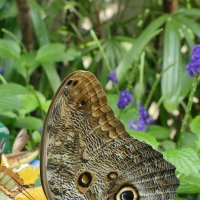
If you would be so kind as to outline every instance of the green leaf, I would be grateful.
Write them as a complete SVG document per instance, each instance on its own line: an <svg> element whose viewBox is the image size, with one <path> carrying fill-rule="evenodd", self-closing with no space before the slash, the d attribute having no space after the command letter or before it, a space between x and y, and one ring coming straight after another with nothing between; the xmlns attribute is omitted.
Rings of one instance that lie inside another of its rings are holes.
<svg viewBox="0 0 200 200"><path fill-rule="evenodd" d="M64 8L65 10L69 10L72 9L78 5L79 4L75 1L67 1L65 7Z"/></svg>
<svg viewBox="0 0 200 200"><path fill-rule="evenodd" d="M124 57L120 63L119 64L116 70L117 76L119 81L124 77L125 77L127 72L131 66L131 65L134 61L138 59L138 57L141 53L149 41L159 33L160 33L159 27L161 27L166 20L167 19L167 15L162 15L164 16L159 17L152 22L151 23L141 34L138 38L134 41L133 46L128 53L126 53Z"/></svg>
<svg viewBox="0 0 200 200"><path fill-rule="evenodd" d="M34 29L38 42L40 46L45 44L49 43L49 38L48 33L45 22L44 21L45 14L41 6L34 0L29 0L27 1L31 11L31 18L33 25Z"/></svg>
<svg viewBox="0 0 200 200"><path fill-rule="evenodd" d="M196 36L200 38L200 30L199 32L200 28L200 25L198 23L191 19L182 15L180 16L175 16L175 18L178 22L179 21L182 26L184 25L188 28L192 30L192 31Z"/></svg>
<svg viewBox="0 0 200 200"><path fill-rule="evenodd" d="M34 117L18 117L14 123L13 126L17 127L18 128L25 128L29 130L38 130L38 131L42 128L43 124L43 121L41 119Z"/></svg>
<svg viewBox="0 0 200 200"><path fill-rule="evenodd" d="M35 143L40 143L41 141L41 133L38 131L34 131L32 134L32 138Z"/></svg>
<svg viewBox="0 0 200 200"><path fill-rule="evenodd" d="M194 175L200 177L200 160L198 156L197 152L190 148L182 148L184 149L176 150L171 150L165 151L163 152L164 158L170 162L170 163L174 164L179 173L186 175Z"/></svg>
<svg viewBox="0 0 200 200"><path fill-rule="evenodd" d="M161 145L162 149L167 150L171 150L176 149L176 143L170 140L165 140L161 142L160 143L160 147Z"/></svg>
<svg viewBox="0 0 200 200"><path fill-rule="evenodd" d="M176 14L180 14L180 16L184 16L182 15L196 18L200 18L200 9L196 8L183 8L178 10L177 9Z"/></svg>
<svg viewBox="0 0 200 200"><path fill-rule="evenodd" d="M7 18L16 17L18 11L17 10L16 4L11 1L5 0L1 0L0 3L0 20L7 19Z"/></svg>
<svg viewBox="0 0 200 200"><path fill-rule="evenodd" d="M161 83L161 88L164 106L169 112L175 110L182 99L180 95L181 85L181 76L182 72L181 67L180 53L181 43L181 39L178 31L178 27L177 23L170 18L169 18L167 23L166 23L164 35L164 39L163 66L163 70L164 72L162 76ZM170 68L168 67L171 66Z"/></svg>
<svg viewBox="0 0 200 200"><path fill-rule="evenodd" d="M56 92L61 83L60 77L59 76L56 70L54 65L50 63L43 63L42 67L48 79L50 85L54 93Z"/></svg>
<svg viewBox="0 0 200 200"><path fill-rule="evenodd" d="M63 56L64 60L67 61L71 61L75 59L76 59L76 58L81 56L81 52L77 49L74 47L70 47L70 49L69 47Z"/></svg>
<svg viewBox="0 0 200 200"><path fill-rule="evenodd" d="M178 193L183 194L191 194L200 193L200 177L198 176L191 175L187 176L180 176L179 179L180 181L180 185L177 191Z"/></svg>
<svg viewBox="0 0 200 200"><path fill-rule="evenodd" d="M35 95L29 89L18 84L12 83L8 83L10 84L1 84L0 87L0 97L1 95L0 102L0 113L2 114L5 112L14 111L22 115L23 115L30 112L34 110L39 106L38 101Z"/></svg>
<svg viewBox="0 0 200 200"><path fill-rule="evenodd" d="M64 59L65 54L64 49L65 51L65 46L63 44L55 43L49 43L51 44L46 44L41 47L40 48L37 53L36 58L37 61L41 63L48 62L53 62L60 61Z"/></svg>
<svg viewBox="0 0 200 200"><path fill-rule="evenodd" d="M8 59L14 59L12 58L16 59L19 58L21 51L20 46L15 42L11 40L1 39L0 40L0 57Z"/></svg>
<svg viewBox="0 0 200 200"><path fill-rule="evenodd" d="M193 133L195 133L199 138L200 136L200 116L198 116L194 118L190 124L190 128Z"/></svg>
<svg viewBox="0 0 200 200"><path fill-rule="evenodd" d="M147 134L148 134L155 137L157 140L162 140L169 139L170 133L169 129L166 128L158 125L149 125L148 128Z"/></svg>
<svg viewBox="0 0 200 200"><path fill-rule="evenodd" d="M156 137L150 136L152 135L147 135L146 133L134 131L129 131L130 135L137 139L141 141L143 141L150 145L155 149L157 149L159 144L155 138Z"/></svg>

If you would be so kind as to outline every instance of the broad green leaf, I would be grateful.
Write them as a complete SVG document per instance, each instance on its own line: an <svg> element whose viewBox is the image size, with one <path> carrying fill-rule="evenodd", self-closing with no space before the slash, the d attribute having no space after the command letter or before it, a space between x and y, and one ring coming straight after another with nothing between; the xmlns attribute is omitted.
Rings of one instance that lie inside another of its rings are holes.
<svg viewBox="0 0 200 200"><path fill-rule="evenodd" d="M200 177L198 176L192 175L192 174L188 176L181 176L179 177L180 183L180 185L177 191L178 193L183 194L191 194L200 193Z"/></svg>
<svg viewBox="0 0 200 200"><path fill-rule="evenodd" d="M43 110L46 114L48 111L49 107L51 103L51 100L47 100L44 104L41 105L42 112Z"/></svg>
<svg viewBox="0 0 200 200"><path fill-rule="evenodd" d="M59 77L54 65L50 63L44 63L43 62L42 67L48 79L50 85L54 93L56 92L58 88L61 83L60 77Z"/></svg>
<svg viewBox="0 0 200 200"><path fill-rule="evenodd" d="M170 133L169 129L166 128L158 125L149 125L148 129L147 134L154 136L157 140L160 140L169 139Z"/></svg>
<svg viewBox="0 0 200 200"><path fill-rule="evenodd" d="M174 19L169 18L167 23L166 23L164 35L164 42L163 63L163 70L164 72L162 76L161 83L161 88L164 106L168 111L172 111L176 109L181 100L180 94L181 86L181 76L182 72L181 67L180 53L181 43L181 39L178 30L179 26L172 20ZM170 68L168 67L171 66Z"/></svg>
<svg viewBox="0 0 200 200"><path fill-rule="evenodd" d="M29 130L38 130L38 131L42 128L43 124L43 120L40 119L35 117L27 116L29 117L18 117L14 123L13 126L17 127L18 128L25 128Z"/></svg>
<svg viewBox="0 0 200 200"><path fill-rule="evenodd" d="M64 60L65 54L64 49L65 51L65 46L63 44L55 43L48 43L50 44L46 44L42 46L41 46L37 53L36 58L37 61L41 63L48 62L55 62Z"/></svg>
<svg viewBox="0 0 200 200"><path fill-rule="evenodd" d="M17 12L17 8L16 4L11 1L5 0L1 0L0 3L0 20L2 20L7 19L12 17L16 17L18 10Z"/></svg>
<svg viewBox="0 0 200 200"><path fill-rule="evenodd" d="M63 57L65 61L71 61L75 59L76 59L76 58L81 56L81 52L77 49L74 47L70 47L70 49L69 47L63 56L65 57Z"/></svg>
<svg viewBox="0 0 200 200"><path fill-rule="evenodd" d="M155 137L152 136L142 132L132 131L128 131L130 135L139 140L147 143L153 147L155 149L157 149L159 144L155 138Z"/></svg>
<svg viewBox="0 0 200 200"><path fill-rule="evenodd" d="M12 59L14 58L15 59L19 58L21 51L20 46L15 42L11 40L1 39L0 40L0 56L1 58Z"/></svg>
<svg viewBox="0 0 200 200"><path fill-rule="evenodd" d="M176 149L176 143L170 140L165 140L160 142L161 149L167 150L171 150Z"/></svg>
<svg viewBox="0 0 200 200"><path fill-rule="evenodd" d="M190 148L185 148L181 149L164 151L163 154L164 154L164 158L170 162L175 166L179 173L186 175L192 175L200 177L200 159L198 156L197 152Z"/></svg>
<svg viewBox="0 0 200 200"><path fill-rule="evenodd" d="M36 143L40 143L41 141L41 133L40 132L36 130L37 131L35 131L31 134L34 142Z"/></svg>
<svg viewBox="0 0 200 200"><path fill-rule="evenodd" d="M197 135L196 135L193 133L189 132L185 132L182 139L181 146L185 148L191 148L195 150L196 150L198 143L198 139Z"/></svg>
<svg viewBox="0 0 200 200"><path fill-rule="evenodd" d="M12 83L8 83L10 84L1 84L0 87L0 97L1 95L0 102L0 114L2 114L5 112L14 111L18 113L23 115L30 112L34 110L39 106L38 101L35 95L29 89L18 84Z"/></svg>
<svg viewBox="0 0 200 200"><path fill-rule="evenodd" d="M146 29L144 30L143 31L139 37L134 41L133 46L128 53L127 53L119 64L116 70L118 80L120 80L125 76L126 76L127 71L130 69L131 65L134 61L138 59L138 57L141 53L150 40L157 35L160 31L159 29L163 24L166 20L168 16L166 15L162 15L164 16L159 17L150 23Z"/></svg>
<svg viewBox="0 0 200 200"><path fill-rule="evenodd" d="M38 42L40 46L45 44L49 43L49 38L48 33L45 22L44 21L45 14L42 8L38 3L37 5L37 1L33 0L29 0L27 1L31 11L31 18L33 25L34 29Z"/></svg>
<svg viewBox="0 0 200 200"><path fill-rule="evenodd" d="M195 133L199 138L200 136L200 116L198 116L194 118L190 124L190 128L193 133Z"/></svg>
<svg viewBox="0 0 200 200"><path fill-rule="evenodd" d="M14 64L14 68L17 72L23 76L26 82L30 82L29 81L31 75L38 66L39 66L38 63L35 62L35 55L30 53L26 54L21 55L19 59L17 59L17 60Z"/></svg>

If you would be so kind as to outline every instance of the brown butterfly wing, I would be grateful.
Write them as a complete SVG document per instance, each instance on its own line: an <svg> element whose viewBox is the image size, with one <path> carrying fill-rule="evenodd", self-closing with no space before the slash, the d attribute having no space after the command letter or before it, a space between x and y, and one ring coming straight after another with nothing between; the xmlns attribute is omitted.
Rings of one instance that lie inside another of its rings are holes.
<svg viewBox="0 0 200 200"><path fill-rule="evenodd" d="M115 116L112 110L108 105L106 96L99 82L92 73L83 71L77 71L66 78L58 90L53 100L46 118L42 142L41 165L41 170L43 187L48 199L97 199L116 198L117 192L124 185L129 185L137 190L138 197L147 199L147 195L154 195L155 199L161 199L155 196L155 191L160 195L173 196L178 183L174 173L174 167L167 162L163 160L162 155L153 149L148 145L131 138L125 130L124 125ZM118 179L106 182L109 173L114 176L117 175ZM141 182L144 176L149 182L140 185L136 184L136 179ZM159 183L162 172L167 178L165 183ZM175 182L172 189L167 192L167 187L170 187L170 177ZM115 154L119 156L120 159L115 160ZM127 149L128 145L132 145L133 148ZM150 187L151 183L155 185Z"/></svg>

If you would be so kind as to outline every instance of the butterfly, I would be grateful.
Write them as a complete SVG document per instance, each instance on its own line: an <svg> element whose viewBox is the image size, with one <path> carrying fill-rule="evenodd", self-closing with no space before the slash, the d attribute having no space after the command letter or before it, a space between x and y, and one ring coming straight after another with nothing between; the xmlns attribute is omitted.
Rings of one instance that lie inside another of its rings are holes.
<svg viewBox="0 0 200 200"><path fill-rule="evenodd" d="M112 109L108 104L106 95L102 88L100 83L92 73L87 71L76 71L68 76L63 82L56 93L53 99L46 117L41 147L41 173L42 185L46 195L49 200L72 200L70 199L82 200L162 200L170 199L175 196L179 182L175 175L175 167L171 164L163 159L162 154L155 150L149 145L134 138L129 135L121 121L115 115Z"/></svg>

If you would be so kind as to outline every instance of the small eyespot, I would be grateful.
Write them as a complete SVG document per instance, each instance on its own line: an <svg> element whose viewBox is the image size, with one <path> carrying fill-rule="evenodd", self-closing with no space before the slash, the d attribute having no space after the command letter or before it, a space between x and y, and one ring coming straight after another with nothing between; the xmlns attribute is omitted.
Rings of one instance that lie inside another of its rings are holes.
<svg viewBox="0 0 200 200"><path fill-rule="evenodd" d="M139 198L139 196L137 190L132 186L125 186L123 187L118 191L116 195L115 200L138 200Z"/></svg>
<svg viewBox="0 0 200 200"><path fill-rule="evenodd" d="M73 80L69 80L66 84L68 86L72 84Z"/></svg>
<svg viewBox="0 0 200 200"><path fill-rule="evenodd" d="M90 185L92 181L92 176L89 172L85 172L81 174L78 179L78 183L80 186L85 188L90 186Z"/></svg>
<svg viewBox="0 0 200 200"><path fill-rule="evenodd" d="M86 104L85 100L81 100L79 103L79 107L84 107Z"/></svg>
<svg viewBox="0 0 200 200"><path fill-rule="evenodd" d="M112 180L116 180L118 176L119 175L115 172L110 172L107 176L108 179Z"/></svg>
<svg viewBox="0 0 200 200"><path fill-rule="evenodd" d="M77 81L79 80L74 80L72 84L74 88L77 84L79 82Z"/></svg>

